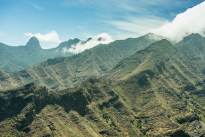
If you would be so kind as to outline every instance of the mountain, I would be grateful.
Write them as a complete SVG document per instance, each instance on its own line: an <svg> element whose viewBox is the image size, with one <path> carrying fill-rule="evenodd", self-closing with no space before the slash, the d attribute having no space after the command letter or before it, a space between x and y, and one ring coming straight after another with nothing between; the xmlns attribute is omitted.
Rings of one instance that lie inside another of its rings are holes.
<svg viewBox="0 0 205 137"><path fill-rule="evenodd" d="M81 40L76 38L75 39L71 39L67 41L60 43L58 47L57 48L61 49L66 48L70 48L71 46L76 44L80 42Z"/></svg>
<svg viewBox="0 0 205 137"><path fill-rule="evenodd" d="M114 137L118 136L143 137L201 137L205 136L205 114L204 101L205 79L204 68L205 60L203 59L204 37L193 34L187 37L179 43L174 44L165 39L153 40L153 36L149 34L139 38L122 40L113 42L107 45L100 45L76 55L70 57L50 59L40 64L25 70L11 74L1 71L0 75L1 79L0 83L8 83L5 87L9 87L9 81L15 81L18 86L10 88L1 88L0 97L0 131L3 136L76 136L82 137L87 136L96 137L107 136Z"/></svg>
<svg viewBox="0 0 205 137"><path fill-rule="evenodd" d="M26 70L21 71L18 73L13 74L13 77L19 79L19 85L20 85L34 81L38 84L47 87L51 89L62 89L72 87L82 81L83 81L89 77L94 76L99 76L99 77L103 75L114 67L118 62L127 57L133 54L137 51L141 50L149 46L152 42L156 41L152 39L146 35L138 38L130 38L125 40L121 40L115 41L107 45L100 45L93 48L85 51L80 54L77 54L73 56L65 58L61 58L49 59L45 62L41 63L40 65L36 65Z"/></svg>
<svg viewBox="0 0 205 137"><path fill-rule="evenodd" d="M26 85L23 87L16 90L8 91L0 93L0 117L0 130L2 136L73 136L77 136L81 137L88 136L125 136L130 133L134 136L140 134L134 129L138 126L134 122L135 117L131 110L125 106L117 94L109 87L109 83L107 81L95 79L90 79L78 87L71 89L67 89L62 91L58 91L57 93L48 91L44 88L38 88L33 85Z"/></svg>
<svg viewBox="0 0 205 137"><path fill-rule="evenodd" d="M79 44L77 43L81 42L81 40L76 38L74 39L70 39L67 41L65 41L59 44L60 45L52 50L54 50L58 51L60 53L65 54L63 55L69 54L67 55L72 54L66 50L70 49L73 45Z"/></svg>
<svg viewBox="0 0 205 137"><path fill-rule="evenodd" d="M26 47L36 49L40 49L41 47L39 42L37 38L35 37L31 37L27 43L26 42Z"/></svg>
<svg viewBox="0 0 205 137"><path fill-rule="evenodd" d="M70 39L59 44L56 48L50 49L42 49L39 42L37 38L33 37L32 36L28 42L27 42L25 46L9 46L5 44L1 43L0 44L0 56L1 58L0 63L0 67L4 70L8 72L15 72L23 70L28 68L35 64L38 64L49 59L60 57L66 57L78 54L86 50L97 47L97 46L104 45L112 46L117 45L123 46L125 43L127 46L127 40L128 42L127 50L132 50L130 47L134 45L135 39L141 39L139 38L135 38L126 40L122 40L114 42L111 41L113 41L110 35L106 34L107 33L103 33L88 39L84 41L76 38L74 39ZM141 40L142 44L140 46L140 42L136 43L138 49L141 49L147 42L147 46L150 42L151 41L155 41L162 38L158 36L153 34L149 34L145 36L147 37ZM133 50L135 51L134 47Z"/></svg>
<svg viewBox="0 0 205 137"><path fill-rule="evenodd" d="M122 80L126 79L143 71L147 69L152 69L156 63L159 63L165 60L168 60L167 57L172 55L177 52L176 51L175 47L167 40L164 39L152 44L147 48L138 52L135 54L125 59L120 62L114 67L113 72L111 77L115 79L122 79ZM160 64L159 66L161 66Z"/></svg>
<svg viewBox="0 0 205 137"><path fill-rule="evenodd" d="M177 45L180 49L182 53L183 51L183 54L187 54L185 55L189 56L189 54L193 54L190 56L196 55L194 56L198 55L194 53L197 53L195 52L200 53L198 56L203 56L202 53L204 53L205 49L204 46L205 42L205 38L202 36L198 34L192 34L184 38L181 42L177 43ZM183 50L185 48L188 50L184 50L184 53Z"/></svg>
<svg viewBox="0 0 205 137"><path fill-rule="evenodd" d="M204 136L205 132L204 125L204 101L202 101L204 98L204 76L202 73L195 70L195 66L190 64L189 58L181 52L181 47L174 46L166 40L162 40L153 44L144 50L140 51L120 62L111 72L112 73L107 76L114 81L113 88L123 99L126 104L135 112L140 123L140 131L142 131L145 136L189 136L193 137L198 136ZM204 65L205 61L198 60ZM184 47L184 51L189 50ZM195 52L193 54L197 55L199 53ZM193 47L198 45L192 45Z"/></svg>
<svg viewBox="0 0 205 137"><path fill-rule="evenodd" d="M88 50L97 46L101 44L108 44L112 42L113 41L110 35L106 33L101 33L103 34L100 34L92 38L88 38L86 41L82 41L66 49L65 48L65 52L67 49L67 52L70 52L76 54L80 53L86 50Z"/></svg>
<svg viewBox="0 0 205 137"><path fill-rule="evenodd" d="M81 40L76 38L75 39L71 39L67 41L63 42L56 48L53 50L56 50L64 54L78 54L86 50L88 50L95 47L100 45L103 44L108 44L112 42L113 41L110 35L106 33L102 33L102 34L97 35L91 38L91 37L84 41Z"/></svg>
<svg viewBox="0 0 205 137"><path fill-rule="evenodd" d="M15 72L23 70L28 68L35 64L38 64L49 59L60 57L67 57L73 55L78 54L86 50L88 50L102 44L108 44L113 41L110 35L106 34L107 33L103 33L91 38L89 38L85 41L80 41L82 40L76 38L74 39L70 39L59 44L56 48L50 49L42 49L39 42L37 38L33 37L32 36L28 42L27 42L25 46L9 46L5 44L1 43L0 44L0 56L1 58L0 63L0 67L4 70L8 72Z"/></svg>
<svg viewBox="0 0 205 137"><path fill-rule="evenodd" d="M60 56L60 53L59 53L54 50L46 50L41 48L38 39L34 37L32 37L26 44L25 46L19 46L13 47L15 46L9 46L2 43L0 43L0 56L1 60L0 61L0 65L2 69L8 72L12 72L22 70L34 64L44 61L49 58L52 58Z"/></svg>

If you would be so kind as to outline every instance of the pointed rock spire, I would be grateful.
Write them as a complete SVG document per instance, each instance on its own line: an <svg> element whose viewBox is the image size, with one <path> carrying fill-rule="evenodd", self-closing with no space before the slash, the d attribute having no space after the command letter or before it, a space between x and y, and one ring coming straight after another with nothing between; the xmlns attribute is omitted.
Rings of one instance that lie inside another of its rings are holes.
<svg viewBox="0 0 205 137"><path fill-rule="evenodd" d="M27 43L26 46L29 47L41 48L39 40L35 37L31 37Z"/></svg>

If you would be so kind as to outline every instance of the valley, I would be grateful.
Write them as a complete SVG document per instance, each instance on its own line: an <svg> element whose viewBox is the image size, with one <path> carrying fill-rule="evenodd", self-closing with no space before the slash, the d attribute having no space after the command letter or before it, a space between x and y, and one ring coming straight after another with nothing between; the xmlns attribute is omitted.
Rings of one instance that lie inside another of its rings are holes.
<svg viewBox="0 0 205 137"><path fill-rule="evenodd" d="M154 40L147 37L147 35L134 39L129 39L122 41L115 41L109 46L105 45L101 45L73 56L50 59L40 64L18 72L9 73L2 70L0 74L1 85L0 100L0 130L2 136L71 136L75 137L94 136L92 137L111 136L150 137L154 136L159 137L200 137L205 136L205 130L204 123L205 118L204 97L204 84L205 78L204 74L205 54L205 38L197 34L191 34L178 43L174 44L165 39Z"/></svg>

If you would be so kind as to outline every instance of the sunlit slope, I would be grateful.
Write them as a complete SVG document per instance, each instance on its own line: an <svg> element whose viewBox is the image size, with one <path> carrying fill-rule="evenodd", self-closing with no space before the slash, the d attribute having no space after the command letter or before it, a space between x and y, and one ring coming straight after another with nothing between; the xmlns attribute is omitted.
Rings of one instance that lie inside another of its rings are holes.
<svg viewBox="0 0 205 137"><path fill-rule="evenodd" d="M181 52L181 47L174 46L166 40L163 40L153 44L149 47L120 62L111 72L110 78L113 79L115 89L123 99L135 112L141 122L141 131L148 136L175 136L199 136L204 135L204 118L205 114L204 109L204 82L205 78L203 74L203 68L204 60L200 59L196 61L201 63L201 64L196 71L195 67L196 64L191 65L190 59L185 54ZM192 56L198 56L199 52L192 51ZM204 51L200 50L201 54ZM197 46L196 44L191 46ZM204 43L203 47L205 47Z"/></svg>
<svg viewBox="0 0 205 137"><path fill-rule="evenodd" d="M32 84L28 84L17 89L9 90L4 90L0 94L0 130L2 135L13 136L76 136L83 137L92 136L96 137L107 136L154 137L196 137L205 136L205 101L205 97L204 54L204 37L196 35L190 35L178 44L172 44L167 40L161 40L153 43L142 50L134 52L130 57L127 52L119 50L120 55L128 55L123 57L112 54L118 49L110 48L104 52L98 49L109 47L100 46L75 56L68 58L61 58L50 60L28 70L19 72L15 74L8 74L2 71L0 75L2 79L8 77L13 81L13 77L19 78L17 82L23 85L27 82ZM104 70L99 66L104 66Z"/></svg>

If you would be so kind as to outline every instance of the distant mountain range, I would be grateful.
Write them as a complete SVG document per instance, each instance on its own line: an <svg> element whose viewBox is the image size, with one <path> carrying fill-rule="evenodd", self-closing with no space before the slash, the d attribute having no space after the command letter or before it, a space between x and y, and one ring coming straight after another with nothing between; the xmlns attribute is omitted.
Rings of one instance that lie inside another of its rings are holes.
<svg viewBox="0 0 205 137"><path fill-rule="evenodd" d="M56 49L42 49L39 42L37 38L33 37L25 44L27 45L23 46L19 46L13 47L15 46L9 46L2 43L0 45L0 59L1 57L0 63L0 67L6 71L11 72L22 70L29 67L31 65L39 63L49 58L53 58L61 56L63 56L63 54ZM68 57L71 54L67 54ZM66 44L68 43L69 44L68 41ZM66 45L66 46L70 46L68 45ZM61 48L60 46L59 48Z"/></svg>
<svg viewBox="0 0 205 137"><path fill-rule="evenodd" d="M100 44L107 44L111 42L112 41L110 37L106 34L102 34L93 38L89 38L89 39L85 41L81 41L80 39L71 39L67 41L65 41L59 44L60 45L55 48L51 49L42 49L39 42L37 38L33 37L27 42L25 46L9 46L5 44L1 43L0 44L0 59L1 57L0 64L0 68L8 72L13 72L22 70L27 68L35 64L37 64L51 58L61 57L65 57L69 56L83 52L83 51L94 47Z"/></svg>
<svg viewBox="0 0 205 137"><path fill-rule="evenodd" d="M131 38L124 40L118 40L111 43L107 45L99 45L89 50L85 51L80 54L72 55L74 56L63 58L65 57L50 59L38 65L37 64L27 70L23 70L18 73L13 74L15 78L21 80L17 82L10 82L17 85L25 84L31 81L29 80L40 82L39 85L46 86L52 88L60 88L71 87L75 82L82 81L88 77L93 76L100 76L106 72L112 69L118 62L140 50L142 50L149 46L152 43L162 38L161 37L157 37L152 34L148 34L138 38ZM61 51L66 46L62 45L56 49L52 49L55 51L60 49ZM73 41L78 41L77 39ZM11 87L10 85L6 87Z"/></svg>
<svg viewBox="0 0 205 137"><path fill-rule="evenodd" d="M131 38L124 40L119 40L106 44L99 45L77 54L67 57L61 57L50 59L26 69L13 73L9 73L4 70L0 70L0 133L4 136L73 136L86 137L84 136L99 137L103 136L118 137L124 136L137 137L201 137L205 136L205 100L205 38L198 34L191 34L178 43L172 43L162 37L152 34L148 34L137 38ZM37 45L38 41L34 38L28 42L31 49L40 49ZM74 48L73 43L79 43L79 39L73 39L70 45L70 47L63 43L58 48Z"/></svg>

